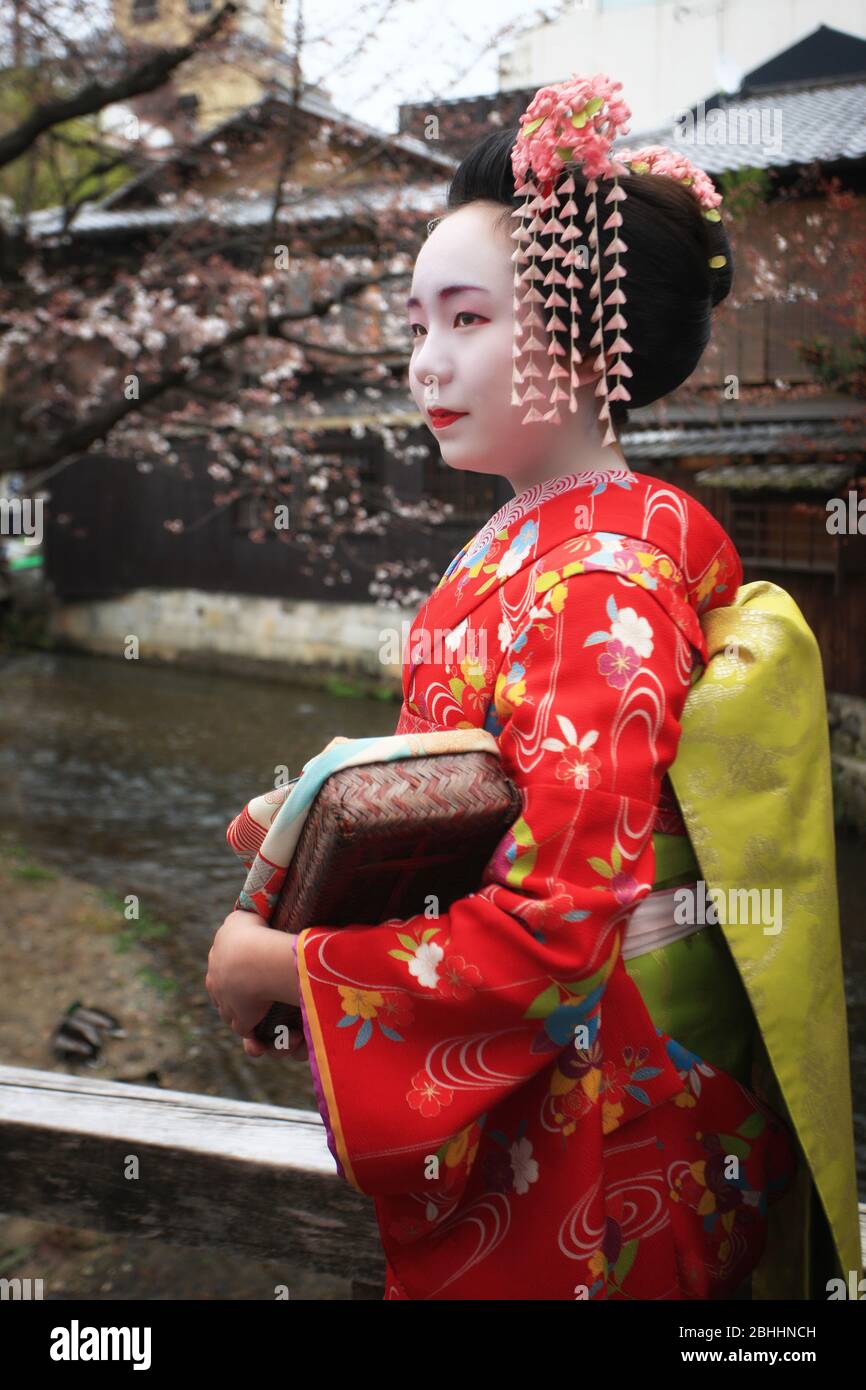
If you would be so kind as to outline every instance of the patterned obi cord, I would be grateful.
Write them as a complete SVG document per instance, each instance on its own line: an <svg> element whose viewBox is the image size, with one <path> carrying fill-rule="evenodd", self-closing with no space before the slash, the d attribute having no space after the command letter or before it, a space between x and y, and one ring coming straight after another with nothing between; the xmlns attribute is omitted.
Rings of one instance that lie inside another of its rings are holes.
<svg viewBox="0 0 866 1390"><path fill-rule="evenodd" d="M622 941L625 969L638 987L655 1026L716 1067L726 1070L747 1088L750 1084L755 1021L751 1005L720 925L674 926L674 888L696 882L702 875L688 835L652 833L656 856L656 877L652 893L635 909Z"/></svg>

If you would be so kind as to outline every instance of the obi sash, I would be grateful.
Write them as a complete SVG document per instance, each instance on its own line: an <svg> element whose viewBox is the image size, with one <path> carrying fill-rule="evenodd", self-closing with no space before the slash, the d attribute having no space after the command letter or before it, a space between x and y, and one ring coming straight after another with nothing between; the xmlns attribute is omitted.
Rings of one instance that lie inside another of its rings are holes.
<svg viewBox="0 0 866 1390"><path fill-rule="evenodd" d="M722 932L755 1014L757 1029L751 1088L788 1121L801 1147L804 1184L781 1203L771 1220L768 1252L753 1276L753 1298L827 1299L826 1278L861 1269L848 1036L840 938L829 737L822 664L816 639L789 593L769 581L740 585L731 604L701 615L709 662L688 694L682 717L682 736L669 776L703 880L719 890L782 888L784 912L782 930L769 936L750 923L728 921L712 932ZM709 938L706 929L667 949L673 953ZM665 1024L677 1038L676 1023Z"/></svg>

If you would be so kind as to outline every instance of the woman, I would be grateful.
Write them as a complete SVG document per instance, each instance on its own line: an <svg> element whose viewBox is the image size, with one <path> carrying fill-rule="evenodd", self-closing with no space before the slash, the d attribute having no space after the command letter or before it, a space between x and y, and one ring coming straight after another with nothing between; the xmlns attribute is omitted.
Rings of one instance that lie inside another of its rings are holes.
<svg viewBox="0 0 866 1390"><path fill-rule="evenodd" d="M687 697L711 659L723 686L754 653L709 646L703 629L714 615L747 607L739 556L719 524L685 492L629 470L615 439L626 410L667 395L695 369L709 336L710 309L730 288L730 250L720 222L707 220L689 185L637 158L645 173L625 173L606 157L625 110L607 79L577 79L540 92L516 131L497 132L472 151L453 178L448 210L418 254L408 306L413 337L410 385L450 467L506 475L516 494L456 556L413 623L397 734L481 727L495 735L504 768L521 789L523 810L488 865L480 889L434 917L280 937L243 912L228 918L212 947L207 985L225 1020L259 1053L251 1034L282 978L284 1002L302 1004L306 1047L332 1152L344 1178L374 1199L387 1263L386 1298L742 1298L765 1253L769 1216L811 1186L781 1095L770 1105L750 1088L761 1035L739 972L782 950L772 920L742 923L736 963L713 916L696 910L702 876L672 788ZM598 295L600 241L582 279L569 229L599 224L596 174L612 172L621 191L608 218L616 266L627 252L628 340L620 274L609 297ZM583 140L580 161L562 157L563 124L549 148L532 148L540 189L523 181L520 140L562 109ZM837 1258L850 1257L849 1124L831 1192ZM711 794L686 758L681 782L691 826L712 829ZM822 1002L839 1003L832 960ZM513 253L512 217L521 213L524 243ZM537 360L549 359L547 412ZM562 172L565 208L548 201ZM725 885L733 855L713 862ZM246 825L246 849L255 849L256 826ZM448 645L416 638L449 632Z"/></svg>

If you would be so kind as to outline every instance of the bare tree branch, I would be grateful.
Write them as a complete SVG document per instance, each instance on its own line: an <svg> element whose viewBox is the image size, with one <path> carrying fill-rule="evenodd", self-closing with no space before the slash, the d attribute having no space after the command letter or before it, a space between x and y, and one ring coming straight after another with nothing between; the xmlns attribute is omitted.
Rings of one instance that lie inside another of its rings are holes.
<svg viewBox="0 0 866 1390"><path fill-rule="evenodd" d="M190 43L156 53L112 83L91 82L74 96L45 103L37 107L26 120L13 130L0 137L0 169L26 152L46 130L75 118L95 113L112 104L133 96L156 90L163 85L170 74L217 34L238 10L234 0L228 0L222 9L197 31Z"/></svg>
<svg viewBox="0 0 866 1390"><path fill-rule="evenodd" d="M65 178L58 158L57 145L67 146L74 143L58 138L57 132L50 131L47 138L48 158L57 185L61 192L63 217L61 233L67 232L78 210L91 199L92 194L84 194L76 198L76 192L87 185L92 180L102 178L115 169L126 164L126 158L120 154L109 154L98 163L74 175L69 180Z"/></svg>
<svg viewBox="0 0 866 1390"><path fill-rule="evenodd" d="M277 336L284 342L303 347L308 352L320 352L351 360L387 361L392 359L405 360L406 351L398 345L388 348L359 350L344 348L325 343L317 343L304 338L280 332Z"/></svg>

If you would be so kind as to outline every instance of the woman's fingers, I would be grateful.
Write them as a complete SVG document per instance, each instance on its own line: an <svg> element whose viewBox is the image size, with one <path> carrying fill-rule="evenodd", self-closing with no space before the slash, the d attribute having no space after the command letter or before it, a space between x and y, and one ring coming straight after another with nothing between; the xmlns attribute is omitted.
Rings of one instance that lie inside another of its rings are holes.
<svg viewBox="0 0 866 1390"><path fill-rule="evenodd" d="M303 1030L289 1030L286 1046L275 1049L276 1055L298 1061L308 1060L308 1053Z"/></svg>
<svg viewBox="0 0 866 1390"><path fill-rule="evenodd" d="M299 1030L290 1030L288 1037L288 1045L277 1047L263 1043L253 1036L248 1036L243 1039L245 1053L252 1057L258 1057L266 1054L281 1060L289 1059L297 1061L307 1061L309 1056L303 1032Z"/></svg>

